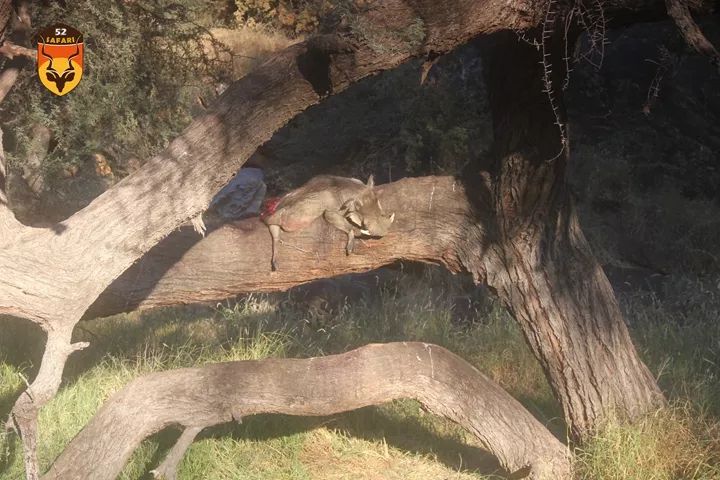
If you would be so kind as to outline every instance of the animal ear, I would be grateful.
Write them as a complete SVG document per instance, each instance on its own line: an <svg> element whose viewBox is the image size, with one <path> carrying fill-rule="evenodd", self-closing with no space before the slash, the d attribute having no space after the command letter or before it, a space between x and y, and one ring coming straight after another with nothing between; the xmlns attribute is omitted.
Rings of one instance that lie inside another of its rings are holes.
<svg viewBox="0 0 720 480"><path fill-rule="evenodd" d="M389 218L390 218L390 223L394 222L395 214L396 213L392 213Z"/></svg>
<svg viewBox="0 0 720 480"><path fill-rule="evenodd" d="M362 226L362 218L358 212L354 211L350 211L346 216L346 218L350 223L359 228L363 227Z"/></svg>
<svg viewBox="0 0 720 480"><path fill-rule="evenodd" d="M371 174L368 179L367 184L368 187L374 187L374 176Z"/></svg>

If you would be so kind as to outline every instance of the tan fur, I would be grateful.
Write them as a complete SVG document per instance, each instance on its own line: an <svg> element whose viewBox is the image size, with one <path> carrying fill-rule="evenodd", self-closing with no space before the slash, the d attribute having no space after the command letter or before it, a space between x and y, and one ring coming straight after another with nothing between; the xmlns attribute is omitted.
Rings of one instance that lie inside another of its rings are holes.
<svg viewBox="0 0 720 480"><path fill-rule="evenodd" d="M263 220L269 227L273 241L272 258L272 269L277 270L276 254L281 231L290 232L301 230L307 227L318 218L322 217L326 222L348 234L346 254L352 253L355 236L381 237L386 234L394 219L394 214L385 215L374 190L374 181L371 175L366 185L358 179L326 175L322 175L313 178L301 187L287 194L278 204L274 213Z"/></svg>

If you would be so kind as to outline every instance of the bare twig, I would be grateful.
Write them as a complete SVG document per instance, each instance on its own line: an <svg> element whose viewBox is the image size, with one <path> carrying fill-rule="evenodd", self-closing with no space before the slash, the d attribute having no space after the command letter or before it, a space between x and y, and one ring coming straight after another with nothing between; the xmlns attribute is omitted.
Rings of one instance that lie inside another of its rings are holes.
<svg viewBox="0 0 720 480"><path fill-rule="evenodd" d="M549 103L555 117L555 123L559 129L561 147L557 155L547 161L553 161L561 156L565 150L567 145L567 140L566 127L563 121L553 87L553 80L552 75L553 71L552 56L550 46L552 42L559 13L558 3L557 0L549 0L542 27L541 42L541 47L544 89L547 95Z"/></svg>
<svg viewBox="0 0 720 480"><path fill-rule="evenodd" d="M601 68L604 59L606 40L606 19L603 7L602 0L593 0L589 8L581 0L577 5L579 23L587 33L589 49L581 56L597 69Z"/></svg>
<svg viewBox="0 0 720 480"><path fill-rule="evenodd" d="M646 61L656 64L657 68L654 76L650 83L646 97L646 101L642 108L642 110L645 115L649 115L660 94L661 86L662 81L670 68L672 61L672 56L667 48L660 48L660 59L657 61L646 59Z"/></svg>

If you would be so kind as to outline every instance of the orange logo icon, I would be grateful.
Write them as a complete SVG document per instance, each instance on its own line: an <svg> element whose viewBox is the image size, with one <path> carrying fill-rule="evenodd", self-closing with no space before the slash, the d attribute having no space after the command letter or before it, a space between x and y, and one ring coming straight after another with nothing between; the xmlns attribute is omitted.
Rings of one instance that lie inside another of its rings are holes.
<svg viewBox="0 0 720 480"><path fill-rule="evenodd" d="M38 35L38 56L37 65L39 78L42 84L53 93L60 96L67 94L77 86L82 78L84 46L82 33L74 28L64 24L58 23L42 29Z"/></svg>

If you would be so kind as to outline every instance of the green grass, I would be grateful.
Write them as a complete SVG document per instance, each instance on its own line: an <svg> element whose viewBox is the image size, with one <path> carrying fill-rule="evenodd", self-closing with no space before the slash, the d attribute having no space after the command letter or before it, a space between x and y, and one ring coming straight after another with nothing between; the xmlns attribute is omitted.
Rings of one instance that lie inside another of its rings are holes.
<svg viewBox="0 0 720 480"><path fill-rule="evenodd" d="M491 300L482 304L474 322L461 323L453 320L450 299L462 290L462 282L436 271L417 277L405 275L378 298L366 299L329 316L312 316L293 308L277 308L288 296L251 295L235 303L227 303L213 307L189 307L123 315L82 323L76 337L92 342L90 348L75 355L68 364L66 382L56 398L43 410L41 418L40 462L45 469L111 394L133 378L148 372L226 360L316 356L342 352L374 341L419 340L440 344L461 355L500 383L561 438L565 438L561 414L542 372L513 321ZM225 425L205 430L189 450L180 467L181 479L437 479L489 478L495 463L476 446L474 438L449 422L425 413L415 401L405 400L329 417L315 418L263 415L249 418L239 425ZM719 369L720 331L717 300L695 283L677 292L678 298L692 294L705 308L681 308L669 301L643 297L626 298L623 302L638 349L670 397L672 407L656 412L634 426L612 423L575 453L579 479L720 479ZM21 324L4 329L10 333L0 341L0 414L6 415L26 378L32 377L41 338ZM146 441L135 453L120 478L127 479L149 478L147 472L159 463L179 432L166 430ZM22 479L22 465L16 441L4 435L0 437L0 478Z"/></svg>

